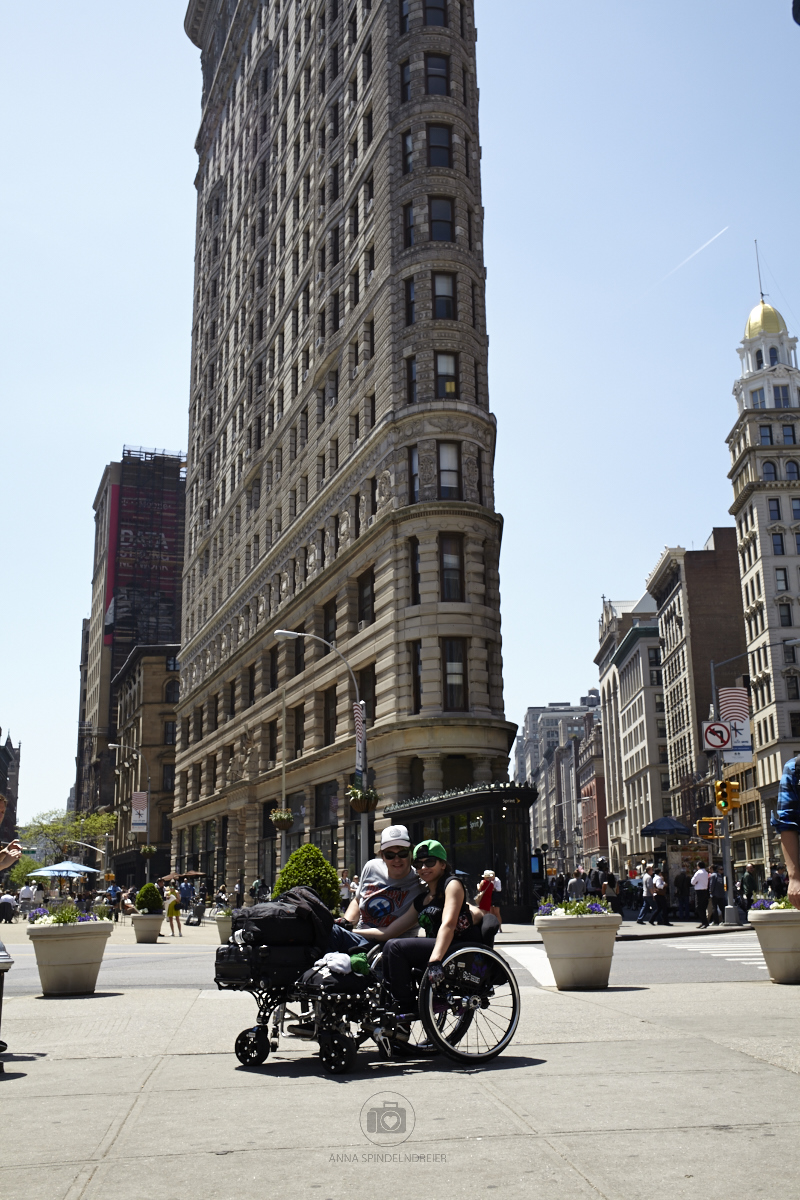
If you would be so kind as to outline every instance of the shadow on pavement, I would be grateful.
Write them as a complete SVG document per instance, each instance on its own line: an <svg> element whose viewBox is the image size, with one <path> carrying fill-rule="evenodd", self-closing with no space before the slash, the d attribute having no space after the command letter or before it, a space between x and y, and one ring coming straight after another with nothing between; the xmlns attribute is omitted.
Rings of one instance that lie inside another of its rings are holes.
<svg viewBox="0 0 800 1200"><path fill-rule="evenodd" d="M122 992L94 992L92 993L74 993L43 996L45 995L37 995L32 998L41 1001L50 1001L59 1002L64 1000L77 999L83 1000L90 999L101 999L117 997L126 994Z"/></svg>

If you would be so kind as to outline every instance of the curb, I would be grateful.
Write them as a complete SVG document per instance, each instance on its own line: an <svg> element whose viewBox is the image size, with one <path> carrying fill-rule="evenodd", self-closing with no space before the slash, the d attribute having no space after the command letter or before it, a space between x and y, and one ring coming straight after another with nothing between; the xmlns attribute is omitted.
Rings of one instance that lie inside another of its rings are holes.
<svg viewBox="0 0 800 1200"><path fill-rule="evenodd" d="M637 942L647 940L659 940L674 937L700 937L712 935L719 935L747 931L752 931L754 927L748 923L737 926L729 926L711 927L705 930L695 929L688 930L680 929L672 929L668 932L658 932L638 934L628 933L618 933L615 941ZM499 948L506 946L539 945L543 944L541 938L521 941L502 941L496 940L495 946Z"/></svg>

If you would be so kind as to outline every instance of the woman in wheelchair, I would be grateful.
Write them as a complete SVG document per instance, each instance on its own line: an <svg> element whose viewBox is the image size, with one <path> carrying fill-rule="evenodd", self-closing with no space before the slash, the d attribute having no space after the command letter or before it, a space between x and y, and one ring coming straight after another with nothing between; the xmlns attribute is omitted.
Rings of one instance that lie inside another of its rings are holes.
<svg viewBox="0 0 800 1200"><path fill-rule="evenodd" d="M384 974L401 1012L411 1014L415 1007L412 979L413 969L427 970L430 983L434 986L443 979L442 961L452 945L483 945L491 941L491 931L484 928L484 922L496 921L468 902L465 888L448 862L445 848L437 840L429 839L418 844L414 849L413 864L427 890L416 898L412 907L385 929L360 931L371 941L385 942L383 957ZM418 923L425 936L409 937L400 936Z"/></svg>

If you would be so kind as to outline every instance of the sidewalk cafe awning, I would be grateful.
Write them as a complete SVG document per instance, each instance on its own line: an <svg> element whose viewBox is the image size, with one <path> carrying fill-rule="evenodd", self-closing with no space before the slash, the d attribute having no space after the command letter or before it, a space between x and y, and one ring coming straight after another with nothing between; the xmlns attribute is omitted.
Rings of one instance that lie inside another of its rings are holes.
<svg viewBox="0 0 800 1200"><path fill-rule="evenodd" d="M45 867L41 867L29 873L27 877L57 877L80 876L90 873L100 873L97 869L78 863L67 860L60 863Z"/></svg>
<svg viewBox="0 0 800 1200"><path fill-rule="evenodd" d="M672 816L662 816L640 830L641 837L693 837L692 831L684 824Z"/></svg>

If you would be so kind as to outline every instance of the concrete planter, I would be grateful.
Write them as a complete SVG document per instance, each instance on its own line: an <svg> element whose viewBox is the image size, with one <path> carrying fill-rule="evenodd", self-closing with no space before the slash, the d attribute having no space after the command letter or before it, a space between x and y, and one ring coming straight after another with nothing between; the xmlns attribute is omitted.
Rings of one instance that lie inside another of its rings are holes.
<svg viewBox="0 0 800 1200"><path fill-rule="evenodd" d="M216 916L216 922L221 944L226 944L232 933L232 916Z"/></svg>
<svg viewBox="0 0 800 1200"><path fill-rule="evenodd" d="M623 919L617 914L600 915L535 917L535 927L541 934L558 990L605 988L608 983L616 933Z"/></svg>
<svg viewBox="0 0 800 1200"><path fill-rule="evenodd" d="M111 934L113 926L111 922L86 922L73 925L29 925L26 931L33 944L43 995L48 996L90 994L94 992L107 939Z"/></svg>
<svg viewBox="0 0 800 1200"><path fill-rule="evenodd" d="M156 943L161 931L164 918L163 912L158 914L134 914L131 918L137 943L146 943L151 944Z"/></svg>
<svg viewBox="0 0 800 1200"><path fill-rule="evenodd" d="M771 980L776 983L785 984L800 984L800 911L795 909L755 910L751 908L748 914L748 919L756 931L761 949L765 959Z"/></svg>

